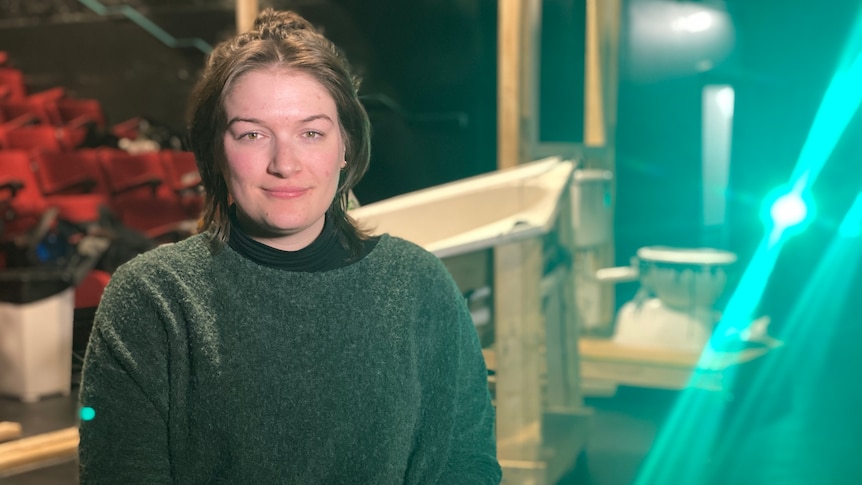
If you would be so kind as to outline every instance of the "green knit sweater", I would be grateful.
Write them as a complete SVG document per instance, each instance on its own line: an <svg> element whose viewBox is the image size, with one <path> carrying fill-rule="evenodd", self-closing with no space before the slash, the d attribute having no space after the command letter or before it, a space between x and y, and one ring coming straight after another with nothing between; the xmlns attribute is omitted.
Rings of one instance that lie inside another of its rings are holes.
<svg viewBox="0 0 862 485"><path fill-rule="evenodd" d="M368 256L345 267L317 273L294 272L260 266L227 247L213 253L204 234L159 248L131 260L115 273L98 310L85 361L80 402L95 411L94 419L81 422L80 469L82 483L207 484L497 484L502 478L495 454L494 413L488 393L486 369L470 314L454 282L439 259L410 242L384 235Z"/></svg>

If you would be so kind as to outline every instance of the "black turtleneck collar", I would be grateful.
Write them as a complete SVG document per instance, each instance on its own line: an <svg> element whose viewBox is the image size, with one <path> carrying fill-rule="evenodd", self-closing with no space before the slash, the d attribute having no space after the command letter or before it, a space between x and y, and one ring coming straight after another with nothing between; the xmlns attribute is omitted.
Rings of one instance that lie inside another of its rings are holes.
<svg viewBox="0 0 862 485"><path fill-rule="evenodd" d="M328 215L325 219L324 226L319 236L308 246L296 251L287 251L274 248L253 239L242 230L236 216L236 206L232 205L229 212L231 224L230 235L228 241L229 246L237 252L260 265L296 272L320 272L346 266L350 260L348 251L339 241L335 225ZM371 251L378 238L372 238L364 243L362 258Z"/></svg>

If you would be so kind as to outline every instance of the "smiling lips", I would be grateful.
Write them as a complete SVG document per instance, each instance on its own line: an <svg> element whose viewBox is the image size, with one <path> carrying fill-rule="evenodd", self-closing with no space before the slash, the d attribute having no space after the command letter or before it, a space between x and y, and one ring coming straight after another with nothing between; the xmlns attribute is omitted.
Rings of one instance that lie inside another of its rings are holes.
<svg viewBox="0 0 862 485"><path fill-rule="evenodd" d="M291 199L299 197L307 193L309 189L302 187L274 187L270 188L265 188L264 192L271 197L281 199Z"/></svg>

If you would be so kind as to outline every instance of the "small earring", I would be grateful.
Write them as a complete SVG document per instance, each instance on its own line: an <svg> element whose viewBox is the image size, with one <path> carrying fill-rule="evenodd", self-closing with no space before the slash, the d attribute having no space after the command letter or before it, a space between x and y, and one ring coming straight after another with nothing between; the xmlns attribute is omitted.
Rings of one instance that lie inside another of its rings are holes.
<svg viewBox="0 0 862 485"><path fill-rule="evenodd" d="M342 171L347 166L347 162L348 161L344 160L341 166Z"/></svg>

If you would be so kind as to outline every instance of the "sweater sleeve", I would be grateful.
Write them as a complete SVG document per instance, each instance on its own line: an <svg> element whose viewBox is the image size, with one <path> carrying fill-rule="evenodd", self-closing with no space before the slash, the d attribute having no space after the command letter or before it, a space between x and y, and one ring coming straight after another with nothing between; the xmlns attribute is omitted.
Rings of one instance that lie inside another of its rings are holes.
<svg viewBox="0 0 862 485"><path fill-rule="evenodd" d="M458 365L455 384L456 390L453 405L455 416L453 432L453 443L443 475L438 483L453 484L498 484L501 480L501 470L496 457L495 414L489 393L487 371L476 331L468 311L465 308L459 322L459 339L457 359Z"/></svg>
<svg viewBox="0 0 862 485"><path fill-rule="evenodd" d="M81 407L91 408L95 413L92 419L80 423L79 467L81 483L85 485L107 483L150 484L171 483L167 420L168 416L168 386L167 339L152 297L140 279L122 268L114 274L98 309L85 357L79 401Z"/></svg>
<svg viewBox="0 0 862 485"><path fill-rule="evenodd" d="M442 413L447 415L448 427L439 422L426 422L426 431L433 433L429 428L445 428L450 435L449 451L441 474L436 483L450 485L473 485L498 484L501 480L501 469L496 457L495 414L488 387L488 375L478 336L465 300L454 281L441 263L442 273L441 280L435 285L440 291L433 304L438 311L429 312L444 320L432 325L440 333L428 339L434 343L429 346L433 361L426 364L434 376L431 380L438 382L439 386L432 386L432 395L426 392L426 404L437 409L424 411L425 416L438 416Z"/></svg>

